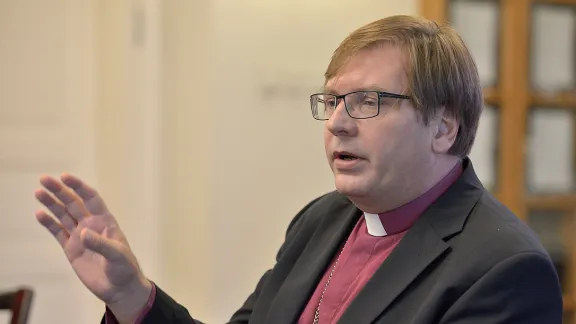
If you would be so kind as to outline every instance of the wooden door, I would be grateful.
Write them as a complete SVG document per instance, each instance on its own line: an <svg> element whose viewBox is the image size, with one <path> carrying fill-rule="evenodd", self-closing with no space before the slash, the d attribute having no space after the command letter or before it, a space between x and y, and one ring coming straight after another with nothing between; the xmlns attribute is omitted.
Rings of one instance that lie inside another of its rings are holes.
<svg viewBox="0 0 576 324"><path fill-rule="evenodd" d="M17 1L0 1L0 116L0 251L0 291L12 290L22 286L31 287L35 293L29 320L29 324L52 323L86 323L85 313L87 302L93 299L80 284L65 258L61 249L49 233L35 222L34 212L39 206L32 195L39 186L38 179L42 173L57 175L64 170L85 175L93 180L95 162L92 156L93 112L91 98L93 94L92 29L92 8L83 1L68 0L62 1L21 0ZM0 316L0 323L8 323L9 314L2 312ZM92 322L97 322L100 317L92 317ZM99 305L100 314L104 307Z"/></svg>
<svg viewBox="0 0 576 324"><path fill-rule="evenodd" d="M565 323L576 323L575 311L576 291L576 229L575 224L576 202L576 139L575 127L576 117L576 0L421 0L421 14L441 24L450 24L458 30L469 47L477 63L484 88L486 108L480 124L478 140L471 154L471 158L483 182L497 197L535 230L552 256L563 286L566 316Z"/></svg>

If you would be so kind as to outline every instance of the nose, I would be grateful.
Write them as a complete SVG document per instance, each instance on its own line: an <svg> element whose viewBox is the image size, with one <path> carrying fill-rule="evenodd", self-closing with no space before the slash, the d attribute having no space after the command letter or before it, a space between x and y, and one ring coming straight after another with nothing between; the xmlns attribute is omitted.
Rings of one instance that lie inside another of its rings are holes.
<svg viewBox="0 0 576 324"><path fill-rule="evenodd" d="M338 136L354 136L356 133L358 128L357 125L357 120L351 117L346 110L345 106L344 101L339 102L339 103L330 117L326 122L326 127L333 135Z"/></svg>

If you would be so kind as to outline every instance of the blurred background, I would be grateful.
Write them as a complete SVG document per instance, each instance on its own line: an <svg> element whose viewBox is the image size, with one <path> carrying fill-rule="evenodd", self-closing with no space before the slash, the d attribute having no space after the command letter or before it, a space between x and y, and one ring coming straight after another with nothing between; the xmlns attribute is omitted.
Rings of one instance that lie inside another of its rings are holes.
<svg viewBox="0 0 576 324"><path fill-rule="evenodd" d="M332 177L324 158L321 123L312 119L307 96L319 89L332 52L346 35L365 23L394 14L421 15L456 27L474 54L485 88L486 106L471 159L484 184L537 231L553 257L563 284L567 323L574 323L572 315L576 290L575 172L576 44L576 0L273 0L0 0L0 293L26 286L35 290L28 323L98 323L105 307L86 291L72 272L57 242L35 221L34 212L39 206L33 196L40 175L68 172L78 175L97 188L117 216L146 274L184 306L197 318L210 323L224 322L251 292L262 273L272 265L290 219L309 201L333 188ZM9 313L0 313L0 322L9 320Z"/></svg>

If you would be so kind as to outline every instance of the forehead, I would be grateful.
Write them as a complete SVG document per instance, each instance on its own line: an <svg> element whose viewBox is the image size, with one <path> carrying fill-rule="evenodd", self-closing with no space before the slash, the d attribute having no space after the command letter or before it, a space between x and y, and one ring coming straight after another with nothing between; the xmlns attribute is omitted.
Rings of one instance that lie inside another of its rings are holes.
<svg viewBox="0 0 576 324"><path fill-rule="evenodd" d="M391 44L383 44L372 48L360 51L348 60L339 70L337 75L326 82L326 91L332 93L341 94L359 90L378 90L396 93L401 93L406 84L406 70L402 50L398 47Z"/></svg>

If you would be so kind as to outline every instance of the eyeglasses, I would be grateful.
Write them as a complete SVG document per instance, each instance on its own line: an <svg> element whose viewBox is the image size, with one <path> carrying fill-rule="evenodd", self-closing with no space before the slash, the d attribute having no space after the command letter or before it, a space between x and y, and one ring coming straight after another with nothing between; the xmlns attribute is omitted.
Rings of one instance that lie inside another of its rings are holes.
<svg viewBox="0 0 576 324"><path fill-rule="evenodd" d="M336 95L324 93L318 93L310 96L311 107L313 117L318 120L328 120L332 115L340 102L343 100L347 112L350 117L357 119L364 119L376 117L382 110L393 107L399 99L408 99L412 98L409 96L378 91L357 91L341 95Z"/></svg>

